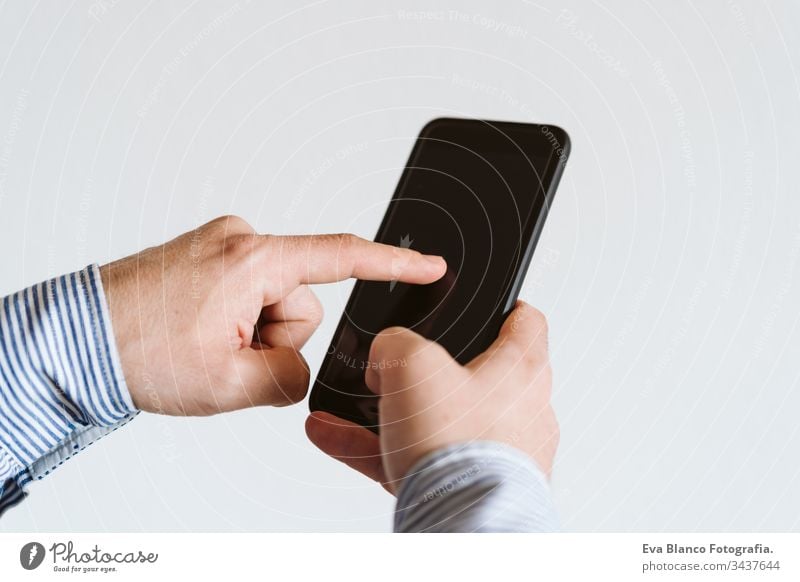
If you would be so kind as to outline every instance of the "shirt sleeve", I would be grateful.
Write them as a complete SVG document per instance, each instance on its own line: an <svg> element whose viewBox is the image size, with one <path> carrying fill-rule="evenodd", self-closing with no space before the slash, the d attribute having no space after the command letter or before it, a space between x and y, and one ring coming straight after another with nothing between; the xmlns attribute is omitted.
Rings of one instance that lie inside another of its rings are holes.
<svg viewBox="0 0 800 582"><path fill-rule="evenodd" d="M434 452L417 462L399 489L394 524L395 532L543 532L557 530L558 522L546 477L531 458L517 449L504 444L487 441L479 441L451 446Z"/></svg>
<svg viewBox="0 0 800 582"><path fill-rule="evenodd" d="M98 438L126 423L137 413L124 380L98 266L93 264L83 270L43 282L4 298L0 302L0 515L25 496L25 486L33 480L40 479Z"/></svg>

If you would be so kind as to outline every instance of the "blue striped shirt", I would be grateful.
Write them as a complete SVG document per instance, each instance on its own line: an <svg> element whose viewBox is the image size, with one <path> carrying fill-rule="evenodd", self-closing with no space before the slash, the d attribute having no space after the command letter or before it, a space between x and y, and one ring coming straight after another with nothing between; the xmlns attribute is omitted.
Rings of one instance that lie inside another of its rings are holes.
<svg viewBox="0 0 800 582"><path fill-rule="evenodd" d="M111 331L109 314L97 265L92 265L80 271L40 283L2 299L0 307L0 514L23 498L25 485L35 479L39 479L100 437L126 423L136 412L127 389Z"/></svg>
<svg viewBox="0 0 800 582"><path fill-rule="evenodd" d="M408 474L399 491L393 529L398 532L544 532L557 530L558 522L546 477L530 457L514 447L492 441L475 441L438 450L418 461Z"/></svg>
<svg viewBox="0 0 800 582"><path fill-rule="evenodd" d="M115 344L108 308L97 264L80 271L49 280L2 299L0 307L0 514L26 496L25 486L33 480L40 479L94 441L125 424L138 413L127 388ZM395 531L545 531L557 527L546 479L530 457L513 448L499 443L477 442L442 449L417 462L399 490L395 524Z"/></svg>

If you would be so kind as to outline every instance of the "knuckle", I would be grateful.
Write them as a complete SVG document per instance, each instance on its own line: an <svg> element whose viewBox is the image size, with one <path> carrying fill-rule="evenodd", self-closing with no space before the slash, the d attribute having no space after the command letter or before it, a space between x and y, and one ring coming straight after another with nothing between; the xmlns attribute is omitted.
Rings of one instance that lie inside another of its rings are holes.
<svg viewBox="0 0 800 582"><path fill-rule="evenodd" d="M208 224L218 227L225 232L232 233L230 234L243 233L251 234L255 231L248 222L240 216L231 214L232 215L224 215L216 218Z"/></svg>
<svg viewBox="0 0 800 582"><path fill-rule="evenodd" d="M547 334L549 325L545 314L537 308L530 306L526 306L526 317L531 318L532 327L542 333Z"/></svg>
<svg viewBox="0 0 800 582"><path fill-rule="evenodd" d="M546 359L548 348L549 326L546 317L542 312L535 308L528 306L520 318L525 320L525 325L521 330L525 338L523 349L533 360L540 360L544 357Z"/></svg>
<svg viewBox="0 0 800 582"><path fill-rule="evenodd" d="M222 250L226 258L240 259L244 259L251 256L258 247L256 235L251 234L236 234L227 236L223 239Z"/></svg>
<svg viewBox="0 0 800 582"><path fill-rule="evenodd" d="M349 233L341 233L336 236L341 251L347 252L353 249L359 245L362 239L356 235Z"/></svg>
<svg viewBox="0 0 800 582"><path fill-rule="evenodd" d="M279 264L281 260L285 260L285 254L290 243L289 240L292 237L286 237L268 234L256 235L256 246L263 255L263 258L271 263Z"/></svg>
<svg viewBox="0 0 800 582"><path fill-rule="evenodd" d="M547 327L547 319L544 313L535 307L521 300L519 300L512 314L512 321L524 321L532 327Z"/></svg>

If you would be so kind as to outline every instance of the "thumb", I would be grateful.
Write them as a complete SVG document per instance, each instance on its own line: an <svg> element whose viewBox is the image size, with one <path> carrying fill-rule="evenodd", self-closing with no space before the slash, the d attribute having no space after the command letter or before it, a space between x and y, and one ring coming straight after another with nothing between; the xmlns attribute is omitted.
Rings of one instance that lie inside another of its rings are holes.
<svg viewBox="0 0 800 582"><path fill-rule="evenodd" d="M227 403L229 409L233 410L262 405L283 406L297 402L304 398L308 389L310 376L308 365L302 355L292 348L281 346L261 349L253 348L245 348L236 353L236 364L240 390L235 390L230 396Z"/></svg>
<svg viewBox="0 0 800 582"><path fill-rule="evenodd" d="M380 332L373 341L370 349L369 364L365 374L365 383L375 394L384 395L403 389L405 383L401 379L415 370L434 370L441 367L443 351L446 355L446 350L438 344L425 338L409 329L401 327L390 327Z"/></svg>

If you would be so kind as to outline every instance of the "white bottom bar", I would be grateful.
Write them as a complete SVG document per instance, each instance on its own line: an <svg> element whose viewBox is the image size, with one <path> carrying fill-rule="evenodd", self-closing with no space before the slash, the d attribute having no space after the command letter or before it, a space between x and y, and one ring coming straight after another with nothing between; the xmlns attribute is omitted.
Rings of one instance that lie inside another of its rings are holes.
<svg viewBox="0 0 800 582"><path fill-rule="evenodd" d="M480 535L309 534L64 534L33 533L27 534L0 534L0 580L48 579L95 580L250 580L354 581L363 580L385 581L474 580L586 581L603 580L742 580L777 581L800 580L800 534L719 534L711 533ZM30 542L40 543L34 551Z"/></svg>

